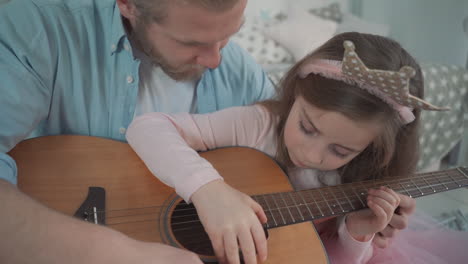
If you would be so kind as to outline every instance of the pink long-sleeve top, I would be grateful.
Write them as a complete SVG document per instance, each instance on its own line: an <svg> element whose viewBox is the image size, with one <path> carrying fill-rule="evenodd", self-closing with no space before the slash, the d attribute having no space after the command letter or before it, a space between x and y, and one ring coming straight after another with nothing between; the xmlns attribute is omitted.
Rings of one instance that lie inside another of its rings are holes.
<svg viewBox="0 0 468 264"><path fill-rule="evenodd" d="M244 146L254 148L274 157L276 152L276 132L275 127L277 119L261 105L243 107L235 107L208 114L193 114L183 113L177 114L149 113L136 118L128 128L126 136L129 143L154 175L157 175L158 179L175 189L184 200L189 201L192 194L205 184L222 177L207 160L203 159L197 152L228 146ZM335 226L325 224L316 226L332 263L366 263L372 255L371 240L364 242L356 241L347 231L344 218L340 218ZM314 169L306 169L296 168L286 171L295 190L316 188L326 185L335 185L340 183L340 179L336 171L323 173Z"/></svg>

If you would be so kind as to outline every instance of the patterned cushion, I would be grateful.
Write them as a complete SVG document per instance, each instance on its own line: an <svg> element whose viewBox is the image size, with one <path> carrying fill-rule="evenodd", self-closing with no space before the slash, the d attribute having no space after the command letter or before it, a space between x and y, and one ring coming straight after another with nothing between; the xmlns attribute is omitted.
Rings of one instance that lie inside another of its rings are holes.
<svg viewBox="0 0 468 264"><path fill-rule="evenodd" d="M232 36L230 39L237 43L243 48L249 52L259 64L291 63L293 60L291 53L272 39L264 35L262 30L270 25L267 24L259 20L253 21L246 21L244 25L239 32Z"/></svg>
<svg viewBox="0 0 468 264"><path fill-rule="evenodd" d="M421 66L423 71L425 83L425 99L435 105L451 107L451 111L440 112L432 111L423 111L421 116L422 124L420 141L421 147L421 158L418 164L419 169L425 168L443 158L456 144L461 139L464 132L464 124L468 125L467 119L468 107L467 103L468 81L468 72L463 67L457 66L450 66L435 64L426 64Z"/></svg>
<svg viewBox="0 0 468 264"><path fill-rule="evenodd" d="M342 16L343 16L340 5L339 3L332 3L324 7L318 8L309 9L309 12L320 17L324 19L335 21L335 22L340 23L342 20Z"/></svg>
<svg viewBox="0 0 468 264"><path fill-rule="evenodd" d="M317 8L314 8L308 9L308 12L321 18L326 20L330 20L339 23L342 21L343 14L341 10L340 4L336 2L332 3L329 4L329 5ZM280 12L275 17L276 20L281 21L285 20L287 17L286 13Z"/></svg>

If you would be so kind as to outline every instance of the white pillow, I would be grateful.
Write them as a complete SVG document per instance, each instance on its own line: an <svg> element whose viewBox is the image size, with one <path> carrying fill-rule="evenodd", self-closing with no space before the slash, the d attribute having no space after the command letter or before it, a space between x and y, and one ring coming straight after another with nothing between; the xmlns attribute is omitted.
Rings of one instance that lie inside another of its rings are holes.
<svg viewBox="0 0 468 264"><path fill-rule="evenodd" d="M325 20L311 14L306 10L292 7L288 13L285 20L266 29L264 33L282 45L293 54L295 60L297 61L301 59L306 55L314 50L331 38L337 29L337 23L332 21Z"/></svg>
<svg viewBox="0 0 468 264"><path fill-rule="evenodd" d="M383 24L373 23L362 19L349 13L344 13L342 17L342 22L338 25L336 34L347 32L356 32L372 34L376 35L385 36L385 37L389 36L390 30L390 26Z"/></svg>

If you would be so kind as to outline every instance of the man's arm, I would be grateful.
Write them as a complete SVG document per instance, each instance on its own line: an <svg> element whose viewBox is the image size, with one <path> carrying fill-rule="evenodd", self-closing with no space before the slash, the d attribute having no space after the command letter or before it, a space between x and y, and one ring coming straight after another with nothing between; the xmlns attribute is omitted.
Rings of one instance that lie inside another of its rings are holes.
<svg viewBox="0 0 468 264"><path fill-rule="evenodd" d="M49 209L20 192L15 186L3 180L0 180L0 209L3 213L0 219L0 233L3 237L0 241L0 263L33 263L37 264L44 263L67 263L71 264L98 263L186 263L201 264L200 259L193 253L156 243L150 243L137 241L111 229L88 223L62 214Z"/></svg>

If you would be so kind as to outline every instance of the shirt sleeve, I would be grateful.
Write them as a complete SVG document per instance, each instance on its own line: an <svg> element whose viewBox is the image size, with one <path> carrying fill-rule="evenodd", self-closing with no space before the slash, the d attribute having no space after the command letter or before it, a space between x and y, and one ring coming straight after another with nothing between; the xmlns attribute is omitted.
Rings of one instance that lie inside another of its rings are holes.
<svg viewBox="0 0 468 264"><path fill-rule="evenodd" d="M328 254L331 263L335 263L339 264L350 263L360 264L367 263L372 256L373 252L372 242L373 236L369 241L363 242L354 239L348 232L345 221L347 216L343 216L338 218L336 225L325 225L325 230L321 230L320 235ZM338 229L333 230L334 228Z"/></svg>
<svg viewBox="0 0 468 264"><path fill-rule="evenodd" d="M43 39L43 32L32 24L27 17L34 13L30 5L23 8L13 1L0 8L0 178L15 183L17 178L14 162L7 154L16 144L25 138L36 128L40 121L47 117L51 93L49 83L46 84L37 71L38 68L48 70L50 65L42 59L51 57L49 51L51 49Z"/></svg>
<svg viewBox="0 0 468 264"><path fill-rule="evenodd" d="M250 106L248 107L235 107L212 113L194 115L186 113L175 114L149 113L136 118L130 125L126 133L127 140L152 173L164 183L174 188L184 200L189 201L192 194L202 186L210 181L222 178L209 162L201 157L197 152L228 146L244 146L257 148L268 132L271 121L270 116L262 106Z"/></svg>
<svg viewBox="0 0 468 264"><path fill-rule="evenodd" d="M241 81L240 83L244 82L243 85L247 91L245 97L248 98L248 104L272 98L275 94L275 89L270 79L263 69L247 51L231 40L226 47L226 51L223 55L223 60L225 56L226 61L235 62L230 66L229 71L225 73L231 75L234 73L238 74Z"/></svg>
<svg viewBox="0 0 468 264"><path fill-rule="evenodd" d="M2 153L0 153L0 179L2 179L8 181L13 184L17 185L17 169L16 164L12 158L6 154Z"/></svg>

